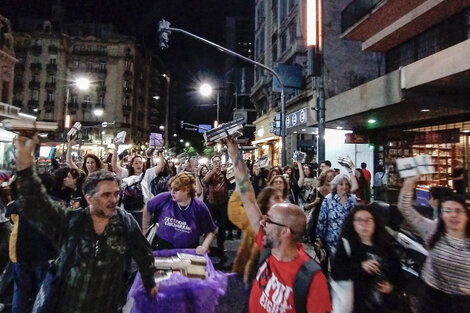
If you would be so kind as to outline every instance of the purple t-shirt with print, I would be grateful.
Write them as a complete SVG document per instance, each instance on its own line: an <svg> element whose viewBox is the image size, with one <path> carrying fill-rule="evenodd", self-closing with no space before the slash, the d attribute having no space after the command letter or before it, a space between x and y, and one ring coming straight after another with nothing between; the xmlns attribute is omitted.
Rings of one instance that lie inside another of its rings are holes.
<svg viewBox="0 0 470 313"><path fill-rule="evenodd" d="M172 199L170 192L162 192L147 202L147 210L151 213L157 213L159 216L159 227L156 234L161 238L173 244L174 248L188 248L193 247L194 243L198 240L200 235L215 231L215 225L208 208L200 199L193 198L188 207L179 207L176 201Z"/></svg>

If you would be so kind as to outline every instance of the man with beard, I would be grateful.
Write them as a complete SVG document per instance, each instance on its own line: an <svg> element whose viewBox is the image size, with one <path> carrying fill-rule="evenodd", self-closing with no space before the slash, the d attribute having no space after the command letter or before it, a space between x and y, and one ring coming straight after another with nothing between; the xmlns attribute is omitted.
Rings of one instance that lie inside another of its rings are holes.
<svg viewBox="0 0 470 313"><path fill-rule="evenodd" d="M76 210L69 210L48 198L33 166L34 159L32 155L37 142L37 136L32 139L20 135L18 142L16 163L18 180L18 209L38 230L50 238L60 251L55 265L59 280L53 309L49 309L48 312L86 313L116 313L125 300L125 270L129 256L134 259L140 271L144 285L153 300L158 290L153 279L154 267L154 259L148 243L134 219L124 210L117 208L119 193L119 180L114 173L102 171L92 172L83 184L83 192L89 207ZM52 299L42 288L36 299L34 313L40 303L47 302Z"/></svg>
<svg viewBox="0 0 470 313"><path fill-rule="evenodd" d="M249 179L247 168L232 139L227 138L223 140L227 147L228 153L233 162L235 178L240 191L240 195L249 220L254 230L257 234L256 241L262 254L261 261L250 295L249 308L249 313L268 312L312 312L319 313L328 312L332 310L326 279L321 271L316 271L309 285L306 303L304 308L295 307L298 302L294 300L294 284L297 280L297 273L309 259L300 243L306 224L306 217L303 211L296 205L285 203L274 204L269 210L267 214L263 216L256 201L254 191ZM263 255L263 249L268 249L272 252L264 259Z"/></svg>

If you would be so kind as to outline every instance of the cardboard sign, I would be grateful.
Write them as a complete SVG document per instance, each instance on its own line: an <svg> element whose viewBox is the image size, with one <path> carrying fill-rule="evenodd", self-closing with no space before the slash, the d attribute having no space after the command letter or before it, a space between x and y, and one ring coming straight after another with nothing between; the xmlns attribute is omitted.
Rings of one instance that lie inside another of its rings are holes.
<svg viewBox="0 0 470 313"><path fill-rule="evenodd" d="M416 175L431 174L436 172L435 168L433 164L432 159L430 155L418 155L418 156L406 158L397 158L396 161L397 169L399 173L401 178L416 176Z"/></svg>

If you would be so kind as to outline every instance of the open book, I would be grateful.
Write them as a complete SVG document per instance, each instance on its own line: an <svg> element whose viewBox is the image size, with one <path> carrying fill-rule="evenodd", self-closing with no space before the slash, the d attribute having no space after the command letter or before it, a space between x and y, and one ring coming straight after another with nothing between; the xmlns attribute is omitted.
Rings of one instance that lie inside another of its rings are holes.
<svg viewBox="0 0 470 313"><path fill-rule="evenodd" d="M436 173L436 171L432 159L431 155L419 155L414 157L402 158L397 158L396 161L397 169L399 173L401 178L409 177L419 175Z"/></svg>

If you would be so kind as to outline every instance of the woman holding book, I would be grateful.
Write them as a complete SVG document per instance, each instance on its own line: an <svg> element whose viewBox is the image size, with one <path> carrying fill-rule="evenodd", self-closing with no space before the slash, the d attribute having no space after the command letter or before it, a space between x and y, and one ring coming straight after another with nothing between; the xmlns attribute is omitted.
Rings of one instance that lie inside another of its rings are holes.
<svg viewBox="0 0 470 313"><path fill-rule="evenodd" d="M215 237L215 225L208 208L204 203L196 197L195 180L193 174L182 172L171 178L168 183L170 191L161 193L152 199L147 204L147 210L144 210L143 223L143 232L146 233L150 225L151 215L153 215L153 220L158 222L158 227L152 248L156 250L179 248L195 248L197 254L201 255L209 252L210 245ZM201 235L204 235L204 241L200 244L199 239Z"/></svg>
<svg viewBox="0 0 470 313"><path fill-rule="evenodd" d="M416 183L420 175L405 178L399 197L398 208L407 222L418 235L426 242L429 253L422 270L422 275L425 285L419 312L433 313L456 312L470 312L470 264L467 260L470 260L470 213L464 197L457 195L441 199L439 207L439 217L436 221L428 219L419 214L412 206Z"/></svg>

